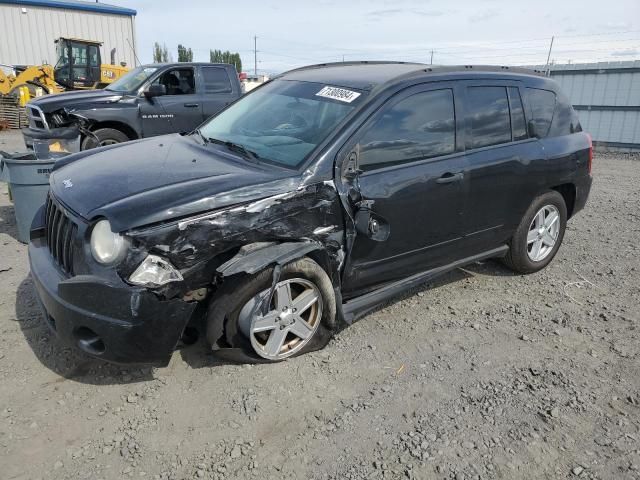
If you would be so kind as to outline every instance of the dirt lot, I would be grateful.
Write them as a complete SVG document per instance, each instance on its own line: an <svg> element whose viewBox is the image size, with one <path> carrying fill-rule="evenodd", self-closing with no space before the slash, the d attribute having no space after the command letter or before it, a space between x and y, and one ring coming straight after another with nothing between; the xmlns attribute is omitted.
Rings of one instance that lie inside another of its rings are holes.
<svg viewBox="0 0 640 480"><path fill-rule="evenodd" d="M175 354L168 369L123 368L95 361L60 346L43 325L29 278L25 246L16 241L15 219L3 184L0 191L0 477L6 479L229 478L285 479L436 478L440 479L591 478L614 479L640 478L640 370L638 340L640 285L640 159L625 155L598 156L595 161L596 181L588 207L570 223L563 247L548 269L532 276L515 276L495 262L473 265L408 294L342 332L325 350L276 365L242 366L216 363L201 343Z"/></svg>

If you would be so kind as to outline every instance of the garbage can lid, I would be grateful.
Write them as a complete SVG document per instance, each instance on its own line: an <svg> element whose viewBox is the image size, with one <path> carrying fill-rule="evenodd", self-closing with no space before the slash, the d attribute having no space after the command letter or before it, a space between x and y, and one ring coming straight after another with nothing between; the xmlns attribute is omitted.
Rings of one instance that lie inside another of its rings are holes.
<svg viewBox="0 0 640 480"><path fill-rule="evenodd" d="M56 162L56 158L42 159L36 159L35 156L31 158L2 158L1 160L4 164L9 165L18 165L22 166L33 165L41 165L52 164Z"/></svg>

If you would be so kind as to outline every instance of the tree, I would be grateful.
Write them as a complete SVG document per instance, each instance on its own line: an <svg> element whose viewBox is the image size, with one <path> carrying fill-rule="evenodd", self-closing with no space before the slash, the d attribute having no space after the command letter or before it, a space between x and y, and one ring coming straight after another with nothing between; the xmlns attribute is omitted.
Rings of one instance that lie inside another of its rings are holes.
<svg viewBox="0 0 640 480"><path fill-rule="evenodd" d="M191 48L188 48L180 44L178 46L178 62L192 62L193 60L193 53Z"/></svg>
<svg viewBox="0 0 640 480"><path fill-rule="evenodd" d="M242 71L242 63L241 58L239 53L232 53L229 51L214 50L210 50L210 61L213 63L228 63L234 65L238 73Z"/></svg>
<svg viewBox="0 0 640 480"><path fill-rule="evenodd" d="M162 59L162 48L158 42L154 42L153 53L153 62L156 63L161 63Z"/></svg>
<svg viewBox="0 0 640 480"><path fill-rule="evenodd" d="M162 47L158 42L155 42L153 49L153 63L165 63L169 62L169 55L168 50L165 43Z"/></svg>

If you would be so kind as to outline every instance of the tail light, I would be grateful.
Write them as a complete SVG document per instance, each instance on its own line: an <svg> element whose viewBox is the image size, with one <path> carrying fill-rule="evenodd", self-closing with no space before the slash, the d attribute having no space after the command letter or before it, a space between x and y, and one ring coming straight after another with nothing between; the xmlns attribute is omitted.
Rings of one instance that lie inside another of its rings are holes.
<svg viewBox="0 0 640 480"><path fill-rule="evenodd" d="M587 134L589 142L588 161L588 172L590 176L592 172L593 152L593 145L592 138L590 134Z"/></svg>

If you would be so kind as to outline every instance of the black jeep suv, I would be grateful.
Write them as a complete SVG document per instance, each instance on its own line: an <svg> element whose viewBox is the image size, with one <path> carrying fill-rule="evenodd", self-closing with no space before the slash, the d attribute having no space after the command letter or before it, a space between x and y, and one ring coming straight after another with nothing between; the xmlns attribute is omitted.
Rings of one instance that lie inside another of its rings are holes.
<svg viewBox="0 0 640 480"><path fill-rule="evenodd" d="M418 64L361 62L312 66L287 72L237 101L189 135L167 135L75 154L58 161L51 176L49 199L34 220L29 251L32 275L49 324L61 339L94 356L116 362L166 364L184 332L202 331L217 353L249 361L276 361L324 346L333 333L400 292L463 264L496 257L518 272L533 273L548 265L560 247L568 219L584 207L591 185L591 137L582 131L576 114L554 81L532 71L503 67L431 67Z"/></svg>

